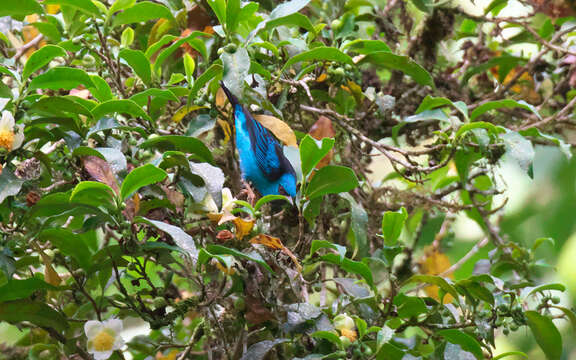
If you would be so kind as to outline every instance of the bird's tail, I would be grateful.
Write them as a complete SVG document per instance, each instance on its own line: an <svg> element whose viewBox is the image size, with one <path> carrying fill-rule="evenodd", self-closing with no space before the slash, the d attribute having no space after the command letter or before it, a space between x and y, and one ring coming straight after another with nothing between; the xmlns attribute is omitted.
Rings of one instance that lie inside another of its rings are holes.
<svg viewBox="0 0 576 360"><path fill-rule="evenodd" d="M220 81L220 84L229 101L233 107L234 107L239 104L238 98L232 94L232 93L225 85L223 81Z"/></svg>

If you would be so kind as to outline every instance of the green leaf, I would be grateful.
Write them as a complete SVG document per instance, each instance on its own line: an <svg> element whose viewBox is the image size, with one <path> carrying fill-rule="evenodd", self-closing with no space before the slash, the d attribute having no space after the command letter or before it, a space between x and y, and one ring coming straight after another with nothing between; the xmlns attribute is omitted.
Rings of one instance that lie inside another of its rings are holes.
<svg viewBox="0 0 576 360"><path fill-rule="evenodd" d="M177 246L184 250L192 259L192 266L196 266L196 263L198 259L198 251L195 244L194 239L183 230L179 227L160 221L153 220L142 217L138 217L133 221L147 223L155 227L171 236Z"/></svg>
<svg viewBox="0 0 576 360"><path fill-rule="evenodd" d="M67 56L65 50L58 46L54 45L46 45L33 53L28 59L24 67L22 74L22 78L25 79L29 78L31 74L48 64L55 58L59 56L63 57Z"/></svg>
<svg viewBox="0 0 576 360"><path fill-rule="evenodd" d="M394 299L394 303L398 308L397 312L399 317L404 318L408 318L415 317L420 314L425 313L429 311L424 301L421 297L406 296L402 294L398 294Z"/></svg>
<svg viewBox="0 0 576 360"><path fill-rule="evenodd" d="M240 47L233 53L224 52L221 56L223 67L223 80L225 84L230 90L234 94L237 96L241 96L243 92L243 88L244 80L249 73L250 65L250 58L248 54L247 49L243 47Z"/></svg>
<svg viewBox="0 0 576 360"><path fill-rule="evenodd" d="M430 1L432 0L412 0L412 3L421 11L427 13L431 13L434 4Z"/></svg>
<svg viewBox="0 0 576 360"><path fill-rule="evenodd" d="M145 85L149 86L152 78L151 66L149 61L141 50L122 49L119 53L119 57L125 60L128 64L134 71L142 81Z"/></svg>
<svg viewBox="0 0 576 360"><path fill-rule="evenodd" d="M470 120L473 121L480 116L485 113L491 110L502 108L521 108L529 111L536 115L540 119L542 119L538 111L534 106L529 104L522 100L517 101L512 99L502 99L504 100L491 101L483 104L479 106L473 110L470 116Z"/></svg>
<svg viewBox="0 0 576 360"><path fill-rule="evenodd" d="M249 255L239 251L235 249L229 248L219 245L209 245L205 248L210 254L219 255L231 255L235 257L246 259L254 262L260 265L270 272L270 273L275 274L275 273L269 265L256 253Z"/></svg>
<svg viewBox="0 0 576 360"><path fill-rule="evenodd" d="M486 15L491 12L493 16L497 16L501 10L507 6L508 4L508 0L493 0L484 10L484 15Z"/></svg>
<svg viewBox="0 0 576 360"><path fill-rule="evenodd" d="M313 25L310 20L310 18L302 14L298 13L295 13L284 17L267 21L265 27L268 31L276 27L281 26L297 26L307 30L315 34L315 29Z"/></svg>
<svg viewBox="0 0 576 360"><path fill-rule="evenodd" d="M41 280L37 278L22 279L24 280L13 279L9 280L6 284L0 287L0 302L2 302L27 298L37 291L40 290L57 290L58 288Z"/></svg>
<svg viewBox="0 0 576 360"><path fill-rule="evenodd" d="M528 128L530 129L522 130L518 131L518 133L524 136L528 136L537 137L550 141L559 147L562 152L568 159L572 159L571 145L566 143L565 141L557 137L540 132L540 130L536 128Z"/></svg>
<svg viewBox="0 0 576 360"><path fill-rule="evenodd" d="M76 102L67 97L55 96L42 98L31 106L30 112L50 116L60 116L64 117L68 114L82 114L92 119L92 114L89 109L79 103Z"/></svg>
<svg viewBox="0 0 576 360"><path fill-rule="evenodd" d="M97 6L94 5L91 0L44 0L44 4L55 4L68 6L75 9L79 10L89 15L99 16L100 12Z"/></svg>
<svg viewBox="0 0 576 360"><path fill-rule="evenodd" d="M17 17L33 14L40 14L45 13L43 9L36 0L2 0L0 3L0 17L6 16Z"/></svg>
<svg viewBox="0 0 576 360"><path fill-rule="evenodd" d="M186 75L189 86L192 84L194 71L195 69L195 62L193 58L190 54L186 52L184 55L183 60Z"/></svg>
<svg viewBox="0 0 576 360"><path fill-rule="evenodd" d="M384 239L385 245L390 246L395 245L401 233L408 215L406 209L402 206L397 212L389 211L385 212L382 218L382 231Z"/></svg>
<svg viewBox="0 0 576 360"><path fill-rule="evenodd" d="M239 18L241 6L241 0L228 0L226 6L226 31L230 34L235 32L239 22L240 18Z"/></svg>
<svg viewBox="0 0 576 360"><path fill-rule="evenodd" d="M434 109L432 110L426 110L414 115L408 116L403 119L403 123L413 123L421 121L436 120L446 123L450 123L450 118L445 114L443 110L439 109Z"/></svg>
<svg viewBox="0 0 576 360"><path fill-rule="evenodd" d="M516 132L511 131L500 136L504 142L506 149L506 153L517 162L521 169L525 172L532 178L532 167L535 154L532 142L524 138L523 136Z"/></svg>
<svg viewBox="0 0 576 360"><path fill-rule="evenodd" d="M6 302L1 304L0 309L0 321L5 321L14 324L18 324L24 321L28 321L40 327L47 328L52 328L60 332L65 330L68 328L68 324L63 315L56 311L45 303L30 301L24 301L20 300L18 301Z"/></svg>
<svg viewBox="0 0 576 360"><path fill-rule="evenodd" d="M97 75L90 75L90 78L93 84L93 87L88 88L92 94L98 101L103 102L110 100L114 98L113 94L109 85L103 78Z"/></svg>
<svg viewBox="0 0 576 360"><path fill-rule="evenodd" d="M263 29L265 28L268 22L285 17L293 14L299 11L307 5L311 0L291 0L280 4L271 12L269 17L267 21L263 21L259 23L257 27L250 33L246 41L247 44L251 42L254 37Z"/></svg>
<svg viewBox="0 0 576 360"><path fill-rule="evenodd" d="M553 290L563 292L567 289L566 288L563 284L558 283L554 283L552 284L546 284L538 286L533 289L529 292L527 296L529 296L537 293L541 293L545 291L549 291Z"/></svg>
<svg viewBox="0 0 576 360"><path fill-rule="evenodd" d="M536 341L545 354L548 360L558 360L562 358L562 340L561 335L551 319L542 315L535 311L526 311L525 314L527 321Z"/></svg>
<svg viewBox="0 0 576 360"><path fill-rule="evenodd" d="M159 182L165 179L167 175L165 171L151 164L146 164L146 165L136 168L127 175L122 184L120 193L121 195L121 199L124 200L143 187Z"/></svg>
<svg viewBox="0 0 576 360"><path fill-rule="evenodd" d="M333 148L335 141L333 138L323 138L321 142L316 140L307 134L301 141L300 146L300 153L302 172L305 179L316 166Z"/></svg>
<svg viewBox="0 0 576 360"><path fill-rule="evenodd" d="M195 81L190 92L189 98L195 98L199 90L207 83L217 77L222 73L223 69L222 65L218 64L212 64L209 68L200 75Z"/></svg>
<svg viewBox="0 0 576 360"><path fill-rule="evenodd" d="M80 267L88 271L92 266L92 254L85 239L69 230L64 228L50 228L42 231L38 236L38 240L43 242L48 241L64 255L73 258Z"/></svg>
<svg viewBox="0 0 576 360"><path fill-rule="evenodd" d="M226 6L226 1L224 0L207 0L208 5L211 7L219 21L220 25L225 25L226 23L226 17L227 13Z"/></svg>
<svg viewBox="0 0 576 360"><path fill-rule="evenodd" d="M210 36L212 35L199 31L195 31L183 38L181 38L174 42L169 46L166 49L162 50L155 60L154 65L155 72L159 73L159 69L166 59L182 46L185 43L189 43L200 36Z"/></svg>
<svg viewBox="0 0 576 360"><path fill-rule="evenodd" d="M353 40L349 42L342 46L342 50L348 49L357 53L367 55L376 52L391 52L391 50L386 43L380 40L372 40L356 39L358 40Z"/></svg>
<svg viewBox="0 0 576 360"><path fill-rule="evenodd" d="M75 68L63 67L55 67L36 77L32 80L29 86L29 90L44 89L58 90L60 89L71 90L83 84L87 89L95 86L92 82L90 76L83 70Z"/></svg>
<svg viewBox="0 0 576 360"><path fill-rule="evenodd" d="M12 174L12 172L7 169L3 169L2 173L0 175L0 205L8 196L13 196L18 194L24 182L24 180L18 178Z"/></svg>
<svg viewBox="0 0 576 360"><path fill-rule="evenodd" d="M134 30L130 27L126 27L122 33L121 38L121 47L126 48L127 48L133 43L134 39Z"/></svg>
<svg viewBox="0 0 576 360"><path fill-rule="evenodd" d="M478 341L473 337L462 331L455 329L448 329L444 330L438 331L438 335L442 336L452 343L458 345L465 351L472 353L476 358L480 360L484 359L482 349Z"/></svg>
<svg viewBox="0 0 576 360"><path fill-rule="evenodd" d="M382 52L375 52L365 56L358 64L359 65L370 63L377 66L382 66L391 69L400 71L411 77L415 81L419 84L423 85L427 85L435 88L434 80L430 74L422 67L407 56L396 55L389 52L380 51Z"/></svg>
<svg viewBox="0 0 576 360"><path fill-rule="evenodd" d="M323 339L327 340L340 348L342 348L342 342L339 337L335 331L317 331L313 333L309 336L316 338Z"/></svg>
<svg viewBox="0 0 576 360"><path fill-rule="evenodd" d="M140 148L156 148L162 150L162 151L173 150L179 151L196 155L201 160L207 162L212 162L213 158L211 152L204 143L196 138L192 137L177 135L168 135L164 136L160 136L154 137L140 144Z"/></svg>
<svg viewBox="0 0 576 360"><path fill-rule="evenodd" d="M266 195L259 199L254 206L254 211L258 211L264 204L274 201L279 200L283 200L289 203L290 203L290 201L286 196L280 195Z"/></svg>
<svg viewBox="0 0 576 360"><path fill-rule="evenodd" d="M320 261L325 261L339 266L345 271L354 273L362 277L366 281L369 286L374 287L374 282L372 272L368 266L365 263L352 260L345 258L342 259L339 255L333 254L327 254L320 257Z"/></svg>
<svg viewBox="0 0 576 360"><path fill-rule="evenodd" d="M441 288L445 293L452 295L454 299L458 299L458 294L455 288L450 284L443 278L438 276L426 275L414 275L405 281L403 285L406 285L410 283L424 283L437 286Z"/></svg>
<svg viewBox="0 0 576 360"><path fill-rule="evenodd" d="M471 130L478 129L485 129L490 133L494 135L501 133L503 131L502 129L497 127L493 124L486 122L475 122L471 123L468 123L461 126L458 130L455 135L456 138L459 138Z"/></svg>
<svg viewBox="0 0 576 360"><path fill-rule="evenodd" d="M134 6L136 2L136 0L117 0L115 1L114 1L109 9L109 15L111 15L118 11Z"/></svg>
<svg viewBox="0 0 576 360"><path fill-rule="evenodd" d="M528 357L525 353L517 351L513 351L511 352L506 352L498 355L493 358L493 360L497 360L502 359L506 357L513 356L520 356L525 358L528 359Z"/></svg>
<svg viewBox="0 0 576 360"><path fill-rule="evenodd" d="M316 61L321 60L339 62L347 64L354 65L352 58L346 54L335 48L329 47L319 47L303 52L295 56L290 58L284 65L280 71L284 71L294 64L304 61Z"/></svg>
<svg viewBox="0 0 576 360"><path fill-rule="evenodd" d="M115 208L115 199L114 201L115 194L114 190L109 186L103 183L94 181L83 181L75 186L70 196L70 202L75 203L97 207L100 206L104 206L110 208Z"/></svg>
<svg viewBox="0 0 576 360"><path fill-rule="evenodd" d="M172 91L164 89L150 88L134 95L129 98L141 106L148 105L149 98L157 98L168 101L179 101Z"/></svg>
<svg viewBox="0 0 576 360"><path fill-rule="evenodd" d="M448 105L451 106L463 114L464 117L467 121L469 118L468 109L465 103L459 101L455 103L448 99L444 97L435 97L427 95L422 101L417 110L416 109L416 114L420 113L424 111L431 110L439 107L443 107Z"/></svg>
<svg viewBox="0 0 576 360"><path fill-rule="evenodd" d="M92 111L93 117L96 119L102 119L105 115L113 113L127 114L131 115L136 118L140 117L152 122L152 119L148 115L138 104L131 100L125 99L120 100L110 100L102 103L96 107Z"/></svg>
<svg viewBox="0 0 576 360"><path fill-rule="evenodd" d="M359 186L358 179L351 168L340 166L328 165L319 170L312 179L306 189L306 195L310 200L327 194L335 194L343 192L347 192Z"/></svg>
<svg viewBox="0 0 576 360"><path fill-rule="evenodd" d="M337 251L339 253L340 261L343 261L345 257L347 250L345 246L339 245L331 242L327 240L313 240L311 244L310 253L309 251L309 256L311 256L316 253L319 249L326 248L332 249Z"/></svg>
<svg viewBox="0 0 576 360"><path fill-rule="evenodd" d="M164 18L172 21L174 18L171 12L166 6L148 1L144 1L138 3L133 6L126 9L115 17L113 24L114 27L125 24L145 22L153 19Z"/></svg>

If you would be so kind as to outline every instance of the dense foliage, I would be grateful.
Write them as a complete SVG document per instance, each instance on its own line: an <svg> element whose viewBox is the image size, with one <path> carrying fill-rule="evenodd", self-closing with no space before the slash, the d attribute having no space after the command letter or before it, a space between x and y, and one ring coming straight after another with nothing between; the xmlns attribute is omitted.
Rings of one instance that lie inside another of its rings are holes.
<svg viewBox="0 0 576 360"><path fill-rule="evenodd" d="M22 332L16 344L0 344L0 359L132 358L137 359L416 359L477 359L527 355L520 351L494 352L496 336L520 330L534 341L522 347L533 358L564 359L575 345L563 340L558 325L576 324L576 314L556 296L566 287L546 280L545 273L553 271L540 256L543 248L556 246L553 239L532 233L518 241L517 228L500 226L508 188L499 171L503 159L513 159L529 178L534 175L535 144L558 148L570 159L569 137L573 119L576 54L572 48L576 27L571 1L493 1L480 13L467 12L457 2L428 0L292 0L288 1L188 0L0 0L0 111L0 322L16 325ZM279 195L253 198L239 171L231 109L220 87L221 79L282 143L299 176L299 191L295 200ZM465 216L484 234L475 245L454 236L454 221ZM122 342L122 320L137 318L139 335ZM510 5L522 10L510 18Z"/></svg>

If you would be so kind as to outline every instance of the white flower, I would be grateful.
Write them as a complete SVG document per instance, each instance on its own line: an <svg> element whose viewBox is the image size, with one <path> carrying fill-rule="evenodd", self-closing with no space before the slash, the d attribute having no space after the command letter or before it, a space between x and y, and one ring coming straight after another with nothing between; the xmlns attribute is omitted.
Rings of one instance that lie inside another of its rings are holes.
<svg viewBox="0 0 576 360"><path fill-rule="evenodd" d="M123 325L121 320L113 318L103 322L92 320L86 322L84 326L85 333L88 339L87 342L87 349L89 353L93 354L95 360L104 360L109 358L115 350L121 349L124 345L124 341L120 335Z"/></svg>
<svg viewBox="0 0 576 360"><path fill-rule="evenodd" d="M24 140L24 125L19 125L15 126L14 116L8 111L3 111L2 116L0 120L0 148L3 148L9 151L19 148L22 144Z"/></svg>
<svg viewBox="0 0 576 360"><path fill-rule="evenodd" d="M209 218L220 225L221 224L236 217L232 215L232 211L236 205L235 201L237 200L232 194L230 189L226 187L222 189L222 211L219 212L218 208L216 204L210 195L207 195L204 200L203 203L205 209L208 213Z"/></svg>

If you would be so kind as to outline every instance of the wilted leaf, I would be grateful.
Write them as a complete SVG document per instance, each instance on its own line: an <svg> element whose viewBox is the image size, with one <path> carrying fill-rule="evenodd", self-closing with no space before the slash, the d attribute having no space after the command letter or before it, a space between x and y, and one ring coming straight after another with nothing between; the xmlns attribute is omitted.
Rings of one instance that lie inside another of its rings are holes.
<svg viewBox="0 0 576 360"><path fill-rule="evenodd" d="M424 256L419 262L422 274L429 275L438 275L450 268L451 264L447 256L438 249L432 245L425 247ZM428 286L424 288L425 292L431 297L439 301L439 287L434 285L432 286ZM449 294L445 296L444 303L449 303L453 300L452 296ZM453 274L449 274L448 277L453 278Z"/></svg>
<svg viewBox="0 0 576 360"><path fill-rule="evenodd" d="M238 240L242 240L244 237L250 233L254 225L254 221L253 219L247 220L237 217L233 218L233 222L235 226L235 234L238 239Z"/></svg>
<svg viewBox="0 0 576 360"><path fill-rule="evenodd" d="M267 115L255 115L254 118L258 121L265 127L269 130L280 140L287 146L297 146L297 142L296 137L293 131L288 124L277 118L273 116Z"/></svg>
<svg viewBox="0 0 576 360"><path fill-rule="evenodd" d="M273 249L281 250L285 254L290 257L296 266L298 272L301 272L302 268L298 261L296 257L289 249L284 246L279 238L274 237L264 234L259 234L251 239L250 242L254 244L260 244Z"/></svg>
<svg viewBox="0 0 576 360"><path fill-rule="evenodd" d="M82 159L85 170L97 181L101 182L109 186L117 193L119 193L119 187L115 176L109 164L104 160L98 157L94 156L87 156Z"/></svg>

